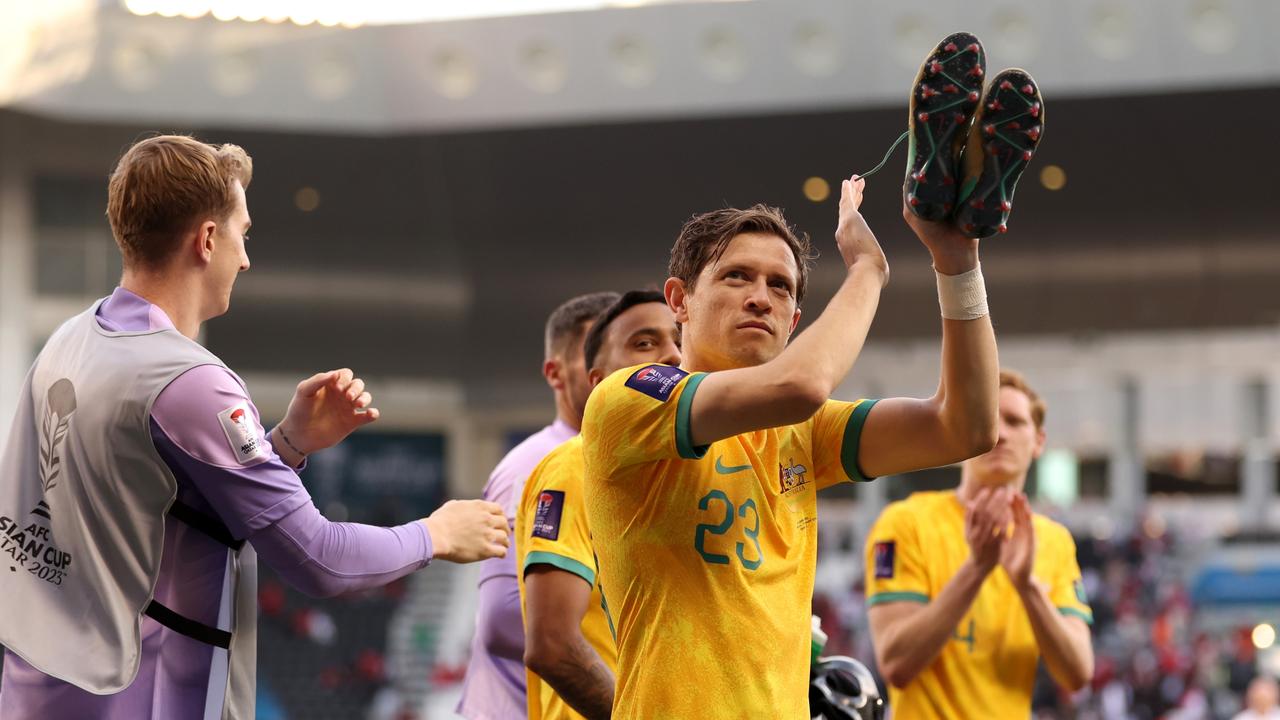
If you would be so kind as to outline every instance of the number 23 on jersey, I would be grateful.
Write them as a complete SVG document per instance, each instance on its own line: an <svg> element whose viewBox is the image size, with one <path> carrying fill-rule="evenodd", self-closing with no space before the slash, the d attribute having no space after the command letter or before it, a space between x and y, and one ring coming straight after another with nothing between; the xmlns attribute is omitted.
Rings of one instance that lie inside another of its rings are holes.
<svg viewBox="0 0 1280 720"><path fill-rule="evenodd" d="M741 526L740 532L748 542L739 541L734 544L736 558L745 569L753 571L760 567L764 559L759 541L760 525L759 512L753 497L736 504L723 490L713 489L700 499L698 505L703 517L717 521L697 524L694 540L694 548L708 564L729 565L732 561L731 556L708 549L708 542L714 547L725 545L707 537L728 535L737 526Z"/></svg>

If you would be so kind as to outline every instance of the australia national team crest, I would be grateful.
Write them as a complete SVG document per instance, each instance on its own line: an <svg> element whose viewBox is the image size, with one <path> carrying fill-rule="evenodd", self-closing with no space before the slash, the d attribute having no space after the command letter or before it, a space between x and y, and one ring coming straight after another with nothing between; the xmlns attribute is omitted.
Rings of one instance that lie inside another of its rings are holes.
<svg viewBox="0 0 1280 720"><path fill-rule="evenodd" d="M564 504L564 492L557 490L543 490L539 495L532 527L532 536L554 541L558 539L558 535Z"/></svg>
<svg viewBox="0 0 1280 720"><path fill-rule="evenodd" d="M218 413L218 419L238 462L244 464L266 455L265 443L260 440L255 419L251 412L247 402L243 401Z"/></svg>
<svg viewBox="0 0 1280 720"><path fill-rule="evenodd" d="M808 482L807 473L807 468L802 464L797 464L789 459L790 466L779 463L780 483L780 490L783 495L800 489Z"/></svg>
<svg viewBox="0 0 1280 720"><path fill-rule="evenodd" d="M1084 583L1082 579L1076 579L1073 584L1074 593L1078 601L1083 605L1088 605L1088 597Z"/></svg>
<svg viewBox="0 0 1280 720"><path fill-rule="evenodd" d="M883 541L875 544L873 552L874 554L874 577L877 579L890 579L894 577L895 551L895 541Z"/></svg>
<svg viewBox="0 0 1280 720"><path fill-rule="evenodd" d="M649 365L633 373L624 384L629 387L664 403L669 399L674 388L688 373L676 367L661 365Z"/></svg>

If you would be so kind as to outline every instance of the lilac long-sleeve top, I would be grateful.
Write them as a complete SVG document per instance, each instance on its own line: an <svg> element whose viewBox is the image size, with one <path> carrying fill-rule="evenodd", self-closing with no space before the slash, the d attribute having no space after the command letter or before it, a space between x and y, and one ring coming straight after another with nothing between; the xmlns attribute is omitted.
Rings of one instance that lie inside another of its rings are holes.
<svg viewBox="0 0 1280 720"><path fill-rule="evenodd" d="M475 629L462 695L455 711L469 720L518 720L527 716L526 680L523 656L525 641L514 551L509 551L506 557L481 562ZM514 530L516 508L528 477L545 456L558 445L574 436L577 431L562 420L558 419L513 448L494 469L484 490L483 497L504 507L510 530ZM510 539L510 548L516 547L513 535Z"/></svg>
<svg viewBox="0 0 1280 720"><path fill-rule="evenodd" d="M243 402L250 406L261 446L270 448L268 437L240 379L224 367L205 365L186 371L161 392L151 408L150 431L158 453L177 479L177 499L222 521L236 538L247 540L262 559L294 587L316 597L382 585L425 566L432 557L432 542L423 521L390 528L327 521L318 511L296 473L272 451L241 464L217 417L219 412ZM6 650L0 686L0 718L7 720L59 717L88 717L114 719L201 717L203 710L213 648L161 626L149 617L142 618L140 671L131 685L117 694L97 696L40 672ZM165 526L163 554L154 596L156 600L181 615L216 627L226 560L226 547L183 523L169 519ZM142 331L175 327L162 309L119 287L99 308L97 322L109 331Z"/></svg>

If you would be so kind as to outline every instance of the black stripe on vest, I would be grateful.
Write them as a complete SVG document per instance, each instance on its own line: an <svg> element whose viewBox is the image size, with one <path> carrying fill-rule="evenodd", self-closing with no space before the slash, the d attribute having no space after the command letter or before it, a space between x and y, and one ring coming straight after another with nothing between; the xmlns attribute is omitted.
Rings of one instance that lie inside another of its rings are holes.
<svg viewBox="0 0 1280 720"><path fill-rule="evenodd" d="M237 540L222 522L180 501L175 499L169 509L168 514L172 517L194 528L214 540L238 552L244 545L244 540Z"/></svg>
<svg viewBox="0 0 1280 720"><path fill-rule="evenodd" d="M181 615L153 599L145 609L144 613L168 629L203 643L229 650L232 633L191 619ZM218 520L175 499L167 512L170 516L199 531L214 540L237 552L244 546L244 540L236 540L226 526Z"/></svg>
<svg viewBox="0 0 1280 720"><path fill-rule="evenodd" d="M152 618L165 627L178 633L203 643L225 649L229 649L232 636L230 632L206 625L182 616L153 599L144 610L146 615Z"/></svg>

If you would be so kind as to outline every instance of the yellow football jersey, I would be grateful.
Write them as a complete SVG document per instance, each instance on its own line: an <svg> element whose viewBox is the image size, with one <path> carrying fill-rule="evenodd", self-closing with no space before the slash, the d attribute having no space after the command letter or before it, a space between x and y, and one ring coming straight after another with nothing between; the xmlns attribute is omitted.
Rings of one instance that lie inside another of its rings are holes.
<svg viewBox="0 0 1280 720"><path fill-rule="evenodd" d="M591 602L581 624L582 634L612 671L616 673L617 652L609 619L604 608L596 571L597 566L584 508L583 478L584 464L581 436L576 436L560 445L545 457L527 479L516 513L516 556L522 615L524 617L526 592L524 575L529 566L547 564L579 576L592 587ZM527 670L528 720L558 720L583 718L534 672Z"/></svg>
<svg viewBox="0 0 1280 720"><path fill-rule="evenodd" d="M1004 569L997 566L986 579L971 607L934 662L903 689L890 688L890 705L897 718L966 718L980 708L984 717L1029 717L1039 651L1025 608ZM970 555L964 531L964 508L954 492L917 492L905 500L889 505L875 523L866 543L866 577L867 607L898 601L926 603L938 595ZM1032 518L1036 541L1033 575L1049 586L1049 597L1060 612L1092 623L1092 613L1086 598L1073 539L1063 526L1039 514Z"/></svg>
<svg viewBox="0 0 1280 720"><path fill-rule="evenodd" d="M588 402L582 434L586 460L587 513L600 565L604 595L616 627L619 661L613 716L616 720L742 720L746 718L807 720L812 596L817 544L816 490L842 481L862 479L857 467L858 437L872 402L829 402L811 419L799 424L743 434L703 447L692 446L689 418L695 391L706 375L660 364L617 371L594 389Z"/></svg>

